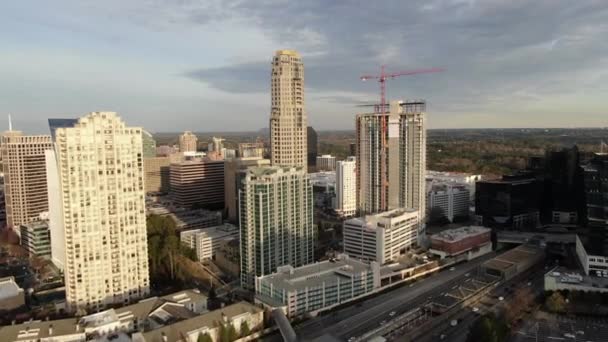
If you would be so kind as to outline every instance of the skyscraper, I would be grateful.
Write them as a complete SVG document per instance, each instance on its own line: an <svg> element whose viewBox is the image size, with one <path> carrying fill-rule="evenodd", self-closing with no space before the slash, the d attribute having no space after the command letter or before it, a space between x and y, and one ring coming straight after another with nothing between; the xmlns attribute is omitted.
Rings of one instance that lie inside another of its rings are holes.
<svg viewBox="0 0 608 342"><path fill-rule="evenodd" d="M242 177L245 173L241 171L250 167L259 166L270 165L270 160L264 159L261 157L236 158L225 162L224 171L224 184L225 210L227 213L227 218L229 222L238 223L238 191L239 185L242 181Z"/></svg>
<svg viewBox="0 0 608 342"><path fill-rule="evenodd" d="M239 193L240 235L241 247L241 284L244 288L253 289L255 277L275 272L279 266L288 265L296 267L310 263L314 260L313 192L311 184L305 169L301 167L260 166L245 170Z"/></svg>
<svg viewBox="0 0 608 342"><path fill-rule="evenodd" d="M584 167L584 177L586 197L587 215L587 224L589 228L590 253L598 255L608 256L608 153L596 153L588 163Z"/></svg>
<svg viewBox="0 0 608 342"><path fill-rule="evenodd" d="M271 82L271 106L270 129L271 155L271 164L279 166L298 166L307 167L307 118L304 106L304 68L300 55L294 50L280 50L275 53L272 63Z"/></svg>
<svg viewBox="0 0 608 342"><path fill-rule="evenodd" d="M143 157L146 158L152 158L156 157L156 142L152 134L145 130L142 130Z"/></svg>
<svg viewBox="0 0 608 342"><path fill-rule="evenodd" d="M47 186L45 167L45 150L52 149L51 137L47 135L25 136L19 131L10 130L2 134L0 148L2 159L2 169L4 173L7 226L13 229L16 233L20 235L20 225L38 219L40 213L48 211Z"/></svg>
<svg viewBox="0 0 608 342"><path fill-rule="evenodd" d="M357 167L358 173L357 188L359 208L362 213L370 214L377 213L397 208L409 208L420 210L420 222L424 222L425 200L426 144L425 111L425 103L421 101L391 101L388 112L380 113L359 114L356 119Z"/></svg>
<svg viewBox="0 0 608 342"><path fill-rule="evenodd" d="M198 139L196 135L189 131L185 131L182 135L179 136L179 151L182 152L195 152L197 151Z"/></svg>
<svg viewBox="0 0 608 342"><path fill-rule="evenodd" d="M112 304L125 304L146 296L149 292L149 284L142 147L142 128L128 127L114 112L93 112L77 121L72 127L59 127L54 130L55 142L55 163L48 166L49 175L55 174L56 178L50 184L58 185L59 204L51 206L51 218L56 216L56 211L60 210L60 223L50 229L60 229L62 234L51 234L52 241L57 236L64 238L53 241L52 254L64 250L64 270L67 306L70 311L98 311ZM52 163L52 152L47 154L47 160Z"/></svg>
<svg viewBox="0 0 608 342"><path fill-rule="evenodd" d="M337 162L336 175L336 201L335 208L337 213L344 217L349 217L355 215L357 210L356 191L356 157L348 157L347 160Z"/></svg>
<svg viewBox="0 0 608 342"><path fill-rule="evenodd" d="M307 159L308 167L313 169L316 165L316 158L318 154L318 138L317 133L313 127L309 126L307 128Z"/></svg>

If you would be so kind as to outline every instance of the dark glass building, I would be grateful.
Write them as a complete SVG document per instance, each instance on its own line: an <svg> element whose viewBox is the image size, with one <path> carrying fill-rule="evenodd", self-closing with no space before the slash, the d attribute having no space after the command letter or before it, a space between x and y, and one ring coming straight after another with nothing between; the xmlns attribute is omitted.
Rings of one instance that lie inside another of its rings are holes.
<svg viewBox="0 0 608 342"><path fill-rule="evenodd" d="M608 154L596 154L584 167L584 178L586 198L587 218L587 225L589 229L588 250L587 252L591 254L608 256Z"/></svg>
<svg viewBox="0 0 608 342"><path fill-rule="evenodd" d="M307 126L307 159L309 168L316 168L316 158L318 154L318 142L317 133L312 126Z"/></svg>

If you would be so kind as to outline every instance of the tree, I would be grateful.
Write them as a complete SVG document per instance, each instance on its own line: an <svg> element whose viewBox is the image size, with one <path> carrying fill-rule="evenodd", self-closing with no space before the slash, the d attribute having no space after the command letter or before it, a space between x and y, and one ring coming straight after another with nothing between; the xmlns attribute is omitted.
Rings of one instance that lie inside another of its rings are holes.
<svg viewBox="0 0 608 342"><path fill-rule="evenodd" d="M212 338L211 337L208 333L202 333L198 335L197 342L213 342Z"/></svg>
<svg viewBox="0 0 608 342"><path fill-rule="evenodd" d="M233 324L229 324L227 329L228 341L228 342L232 342L238 339L239 337L239 335L236 330Z"/></svg>
<svg viewBox="0 0 608 342"><path fill-rule="evenodd" d="M546 303L545 303L548 310L555 313L560 313L565 311L566 307L566 302L564 298L560 292L559 291L555 291L547 298Z"/></svg>
<svg viewBox="0 0 608 342"><path fill-rule="evenodd" d="M467 342L476 342L480 341L487 342L506 342L509 336L509 329L506 323L502 319L498 319L491 313L486 315L485 315L475 322L475 323L470 329L467 338Z"/></svg>
<svg viewBox="0 0 608 342"><path fill-rule="evenodd" d="M244 337L250 335L251 332L248 324L247 321L243 320L240 327L240 333L241 337Z"/></svg>

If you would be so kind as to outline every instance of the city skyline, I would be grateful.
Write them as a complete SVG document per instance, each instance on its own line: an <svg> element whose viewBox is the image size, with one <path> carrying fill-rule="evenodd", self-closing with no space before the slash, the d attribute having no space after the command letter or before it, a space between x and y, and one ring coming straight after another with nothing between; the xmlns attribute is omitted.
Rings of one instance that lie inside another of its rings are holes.
<svg viewBox="0 0 608 342"><path fill-rule="evenodd" d="M608 47L603 37L607 29L608 5L597 2L498 2L449 1L394 3L374 9L363 3L356 7L316 2L271 4L187 2L180 3L135 1L111 6L90 5L62 2L49 6L24 2L3 4L2 13L12 14L0 23L5 60L0 69L0 87L6 99L0 123L6 127L6 114L13 114L15 128L30 133L44 133L46 117L74 117L91 110L115 110L122 113L127 121L157 133L172 123L176 130L225 131L227 127L239 131L263 128L270 108L267 77L270 70L270 52L283 48L292 48L301 52L307 66L308 115L310 126L331 129L351 129L357 103L378 101L377 85L360 82L359 75L377 72L382 63L393 71L439 66L448 69L441 74L423 75L392 82L388 85L390 99L424 97L433 105L429 128L526 127L575 127L606 126L601 100L605 87L607 61L603 58ZM102 29L96 24L99 19L112 22ZM290 20L294 13L303 13L295 20ZM251 113L245 116L231 114L239 112ZM380 17L386 25L377 25Z"/></svg>

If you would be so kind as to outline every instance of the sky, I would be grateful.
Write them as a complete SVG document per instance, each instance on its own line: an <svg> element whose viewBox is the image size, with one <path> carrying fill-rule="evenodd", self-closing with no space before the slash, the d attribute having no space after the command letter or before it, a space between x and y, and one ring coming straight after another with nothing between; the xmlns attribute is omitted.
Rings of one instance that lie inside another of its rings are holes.
<svg viewBox="0 0 608 342"><path fill-rule="evenodd" d="M8 126L6 117L11 113L14 128L34 133L47 131L47 117L80 117L91 111L116 111L130 125L142 126L153 132L190 130L199 131L252 131L267 127L270 108L270 60L277 49L296 49L301 53L305 67L305 101L309 124L318 130L353 129L355 114L364 110L357 105L379 101L379 84L358 79L363 74L377 74L383 64L390 73L438 66L446 71L398 78L387 82L389 99L426 99L429 128L530 127L608 127L608 0L397 0L393 1L281 0L37 0L0 1L0 129Z"/></svg>

